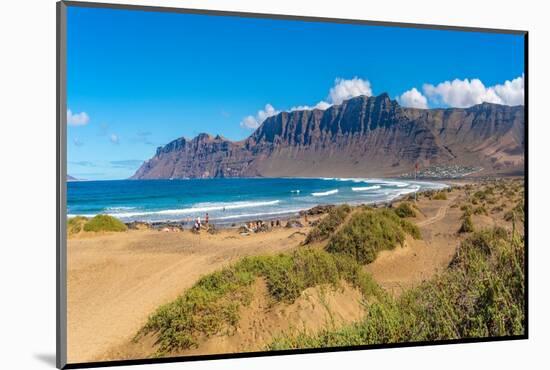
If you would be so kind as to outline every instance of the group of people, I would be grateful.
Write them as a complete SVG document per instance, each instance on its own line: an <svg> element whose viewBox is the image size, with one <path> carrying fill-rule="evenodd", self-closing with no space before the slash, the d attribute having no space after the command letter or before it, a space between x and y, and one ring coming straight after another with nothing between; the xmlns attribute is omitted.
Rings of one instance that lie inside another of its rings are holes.
<svg viewBox="0 0 550 370"><path fill-rule="evenodd" d="M257 221L247 222L246 227L251 231L256 232L261 231L265 231L269 226L272 228L281 226L281 221L279 220L271 220L269 224L268 223L263 221L264 220L259 220Z"/></svg>
<svg viewBox="0 0 550 370"><path fill-rule="evenodd" d="M194 223L193 228L194 231L199 232L201 229L203 225L202 226L201 217L199 216L195 219ZM205 215L205 219L204 224L207 229L209 222L209 215L207 212Z"/></svg>

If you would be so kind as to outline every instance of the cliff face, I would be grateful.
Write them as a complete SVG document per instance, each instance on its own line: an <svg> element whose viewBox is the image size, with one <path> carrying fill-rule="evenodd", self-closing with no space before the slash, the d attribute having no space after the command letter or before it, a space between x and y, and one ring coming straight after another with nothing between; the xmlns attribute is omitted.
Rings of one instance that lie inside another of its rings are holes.
<svg viewBox="0 0 550 370"><path fill-rule="evenodd" d="M400 107L385 94L375 97L358 96L326 110L306 110L281 113L267 119L249 138L239 142L232 142L221 137L202 134L191 140L181 138L157 149L156 155L142 165L132 178L137 179L229 177L328 176L389 176L407 172L417 163L423 166L438 164L452 164L482 166L486 173L523 171L524 158L524 106L512 107L485 103L466 109L437 109L425 110Z"/></svg>

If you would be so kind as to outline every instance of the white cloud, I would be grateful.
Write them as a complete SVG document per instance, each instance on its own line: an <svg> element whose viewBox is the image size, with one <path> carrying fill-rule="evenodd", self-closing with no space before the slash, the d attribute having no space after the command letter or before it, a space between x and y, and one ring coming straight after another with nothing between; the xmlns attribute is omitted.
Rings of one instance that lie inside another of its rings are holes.
<svg viewBox="0 0 550 370"><path fill-rule="evenodd" d="M332 105L325 101L320 101L314 106L303 105L297 106L292 107L289 111L304 110L311 110L316 109L325 110L327 109Z"/></svg>
<svg viewBox="0 0 550 370"><path fill-rule="evenodd" d="M333 87L329 90L328 100L330 104L341 104L345 100L361 95L372 96L372 91L370 81L361 79L357 77L353 77L355 78L348 80L340 78L337 78Z"/></svg>
<svg viewBox="0 0 550 370"><path fill-rule="evenodd" d="M428 102L426 97L420 92L415 88L413 88L403 93L403 94L397 98L400 104L406 107L426 109L428 108Z"/></svg>
<svg viewBox="0 0 550 370"><path fill-rule="evenodd" d="M494 86L494 89L496 93L502 100L506 105L524 105L524 75L516 78L511 81L505 81L504 84Z"/></svg>
<svg viewBox="0 0 550 370"><path fill-rule="evenodd" d="M335 78L334 86L330 89L326 102L323 100L318 102L315 106L303 105L294 106L287 111L289 111L318 109L325 110L335 104L340 104L345 100L361 95L372 96L372 91L370 82L357 77L350 79ZM281 112L277 110L270 104L266 104L265 108L257 112L256 116L250 115L244 118L240 123L241 127L249 129L257 129L265 119Z"/></svg>
<svg viewBox="0 0 550 370"><path fill-rule="evenodd" d="M118 135L114 134L111 134L109 137L110 142L114 144L119 144L119 139Z"/></svg>
<svg viewBox="0 0 550 370"><path fill-rule="evenodd" d="M270 104L266 104L263 110L259 110L255 116L250 115L246 117L241 121L240 126L244 128L251 129L256 129L262 124L264 120L281 112L277 110Z"/></svg>
<svg viewBox="0 0 550 370"><path fill-rule="evenodd" d="M71 110L69 108L67 111L67 124L71 126L83 126L87 124L88 124L90 118L86 112L82 112L73 114Z"/></svg>
<svg viewBox="0 0 550 370"><path fill-rule="evenodd" d="M508 105L520 105L524 104L524 85L523 75L511 81L505 81L504 83L486 87L480 79L466 79L462 80L456 79L452 81L445 81L440 83L436 86L429 84L424 84L423 89L426 96L433 102L437 104L444 104L453 107L468 107L485 102Z"/></svg>

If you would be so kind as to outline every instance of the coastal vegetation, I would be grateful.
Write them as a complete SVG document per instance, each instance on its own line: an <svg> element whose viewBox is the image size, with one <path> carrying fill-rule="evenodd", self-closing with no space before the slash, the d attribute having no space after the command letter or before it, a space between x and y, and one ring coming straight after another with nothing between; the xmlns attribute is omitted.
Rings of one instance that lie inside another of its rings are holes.
<svg viewBox="0 0 550 370"><path fill-rule="evenodd" d="M461 226L459 230L459 233L469 233L474 231L474 227L470 214L466 214L466 212L463 217L463 220Z"/></svg>
<svg viewBox="0 0 550 370"><path fill-rule="evenodd" d="M503 184L482 182L467 190L463 187L453 191L432 191L432 195L417 202L402 200L389 207L353 206L333 206L309 212L309 231L273 254L241 256L234 264L219 264L216 271L188 282L190 287L175 299L158 307L149 317L144 325L133 329L133 343L128 344L133 352L156 357L185 354L194 349L208 353L212 336L230 346L232 352L244 347L233 347L236 341L245 343L246 350L276 350L455 339L524 334L524 242L522 230L515 225L524 218L523 194L518 189L510 199L505 196L516 186L514 179ZM377 259L380 252L408 245L395 259L403 258L403 268L410 269L408 257L429 263L431 257L423 254L437 236L425 228L435 220L448 229L444 237L452 238L453 246L434 272L428 272L425 278L399 289L379 272L395 257ZM329 289L340 292L352 287L356 316L335 323L332 318L342 314L340 301L320 301L330 318L323 319L324 313L313 312L315 323L297 327L294 323L287 326L271 320L290 320L312 305L319 307L318 301L310 301L311 292L324 292ZM87 229L94 219L82 218L69 219L69 230L78 233ZM258 310L258 299L267 324L261 319L261 324L250 326L250 315ZM102 230L112 228L108 217L97 217L95 227ZM441 193L448 195L447 202L431 202ZM493 200L498 201L498 214L487 205ZM418 222L424 233L412 221L420 215ZM483 229L483 225L501 225L490 229ZM441 221L441 210L446 208L447 213ZM221 230L224 238L232 232ZM427 241L416 242L423 234Z"/></svg>
<svg viewBox="0 0 550 370"><path fill-rule="evenodd" d="M412 217L416 217L416 213L415 211L409 202L401 202L394 210L395 213L401 218Z"/></svg>
<svg viewBox="0 0 550 370"><path fill-rule="evenodd" d="M336 288L341 281L345 281L360 290L365 298L374 297L382 300L385 294L354 259L341 255L334 255L322 250L311 248L303 248L288 254L244 258L235 265L205 276L176 300L161 307L149 318L146 324L135 337L134 342L150 333L156 333L158 348L154 356L163 356L171 351L196 347L201 338L224 332L232 332L239 320L239 308L249 304L252 296L252 284L258 279L264 279L272 302L293 302L305 289L322 284L330 284Z"/></svg>
<svg viewBox="0 0 550 370"><path fill-rule="evenodd" d="M331 208L328 213L324 218L323 217L320 221L309 233L306 238L305 243L306 244L327 239L345 220L348 215L351 211L351 207L346 204Z"/></svg>
<svg viewBox="0 0 550 370"><path fill-rule="evenodd" d="M88 218L80 216L76 216L76 217L69 218L67 222L67 231L69 235L72 235L80 233L83 229L84 225L88 222Z"/></svg>
<svg viewBox="0 0 550 370"><path fill-rule="evenodd" d="M374 261L379 251L383 250L392 249L399 245L403 245L405 238L405 234L409 234L417 239L420 238L420 233L417 227L408 221L400 218L393 210L388 209L365 210L354 214L345 226L332 237L327 245L327 251L331 253L335 253L347 255L352 257L359 263L364 264Z"/></svg>
<svg viewBox="0 0 550 370"><path fill-rule="evenodd" d="M89 232L121 232L127 230L127 227L123 222L116 218L108 215L97 215L91 218L80 216L69 218L67 222L67 233L70 235L75 235L81 233L82 231Z"/></svg>
<svg viewBox="0 0 550 370"><path fill-rule="evenodd" d="M434 278L408 291L397 299L387 298L368 305L366 317L359 322L336 330L328 328L318 333L311 334L306 332L284 334L276 338L268 345L267 350L328 347L373 344L475 338L522 335L525 329L524 294L525 284L524 267L524 241L522 236L512 234L500 227L489 230L476 232L462 242L447 270Z"/></svg>

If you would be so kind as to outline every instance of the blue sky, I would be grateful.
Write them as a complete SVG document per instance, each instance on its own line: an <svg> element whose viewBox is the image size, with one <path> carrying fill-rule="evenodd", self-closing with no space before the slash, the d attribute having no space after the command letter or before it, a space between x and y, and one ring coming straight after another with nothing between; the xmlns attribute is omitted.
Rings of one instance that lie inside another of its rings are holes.
<svg viewBox="0 0 550 370"><path fill-rule="evenodd" d="M142 161L152 157L157 147L181 136L192 137L201 132L220 134L232 140L245 139L264 116L302 105L313 106L320 102L336 104L344 98L361 93L377 95L384 91L404 105L422 108L441 106L468 106L483 101L515 105L523 102L523 36L511 35L290 21L73 7L68 8L67 85L68 107L71 111L68 130L68 173L78 178L91 179L129 178ZM268 103L273 109L263 111Z"/></svg>

